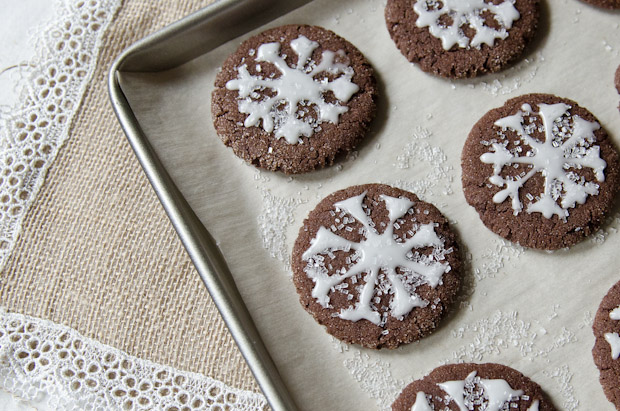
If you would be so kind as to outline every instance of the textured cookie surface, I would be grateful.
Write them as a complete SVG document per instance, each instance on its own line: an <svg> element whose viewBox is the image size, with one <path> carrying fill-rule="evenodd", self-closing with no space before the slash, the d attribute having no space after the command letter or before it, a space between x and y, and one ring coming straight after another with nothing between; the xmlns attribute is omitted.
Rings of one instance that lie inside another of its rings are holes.
<svg viewBox="0 0 620 411"><path fill-rule="evenodd" d="M293 280L299 294L301 304L332 335L347 343L354 343L371 348L392 348L421 338L435 329L457 295L461 280L461 261L456 238L447 221L433 205L419 200L414 194L385 185L369 184L351 187L334 193L323 199L309 215L300 231L293 250Z"/></svg>
<svg viewBox="0 0 620 411"><path fill-rule="evenodd" d="M462 180L464 193L468 203L476 209L483 223L498 235L527 247L542 249L558 249L573 245L599 228L613 204L619 182L619 165L618 154L605 131L592 114L572 101L547 94L530 94L511 99L502 107L489 111L473 126L462 151Z"/></svg>
<svg viewBox="0 0 620 411"><path fill-rule="evenodd" d="M620 295L620 281L611 288L603 299L599 307L594 320L593 327L595 338L595 343L592 352L594 361L600 372L600 382L609 401L615 405L616 409L620 409Z"/></svg>
<svg viewBox="0 0 620 411"><path fill-rule="evenodd" d="M212 113L215 129L222 140L238 156L257 167L288 173L301 173L332 164L337 156L350 150L361 140L375 114L376 82L372 68L364 56L350 43L332 32L316 26L289 25L274 28L261 33L242 43L235 53L228 57L217 76L212 97Z"/></svg>
<svg viewBox="0 0 620 411"><path fill-rule="evenodd" d="M535 35L539 18L539 0L478 0L465 2L428 0L389 0L384 13L388 30L397 47L408 60L419 65L422 70L437 75L450 78L474 77L480 74L498 71L518 58Z"/></svg>
<svg viewBox="0 0 620 411"><path fill-rule="evenodd" d="M425 411L454 410L491 411L510 410L533 411L550 411L555 410L554 406L546 397L539 385L519 372L509 367L494 363L481 364L465 363L446 365L436 368L427 376L408 385L401 393L392 406L392 411Z"/></svg>
<svg viewBox="0 0 620 411"><path fill-rule="evenodd" d="M582 0L583 2L599 7L609 9L620 9L620 0Z"/></svg>

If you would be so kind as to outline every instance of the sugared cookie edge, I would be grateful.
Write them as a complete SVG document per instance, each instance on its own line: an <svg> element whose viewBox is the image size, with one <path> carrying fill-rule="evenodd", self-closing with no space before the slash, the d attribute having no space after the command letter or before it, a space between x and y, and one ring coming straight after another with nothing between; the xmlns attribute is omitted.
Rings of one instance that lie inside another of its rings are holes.
<svg viewBox="0 0 620 411"><path fill-rule="evenodd" d="M399 50L409 61L417 64L423 71L447 78L467 78L490 72L496 72L510 65L521 56L536 34L540 12L538 0L518 0L514 2L506 1L500 4L484 3L485 12L495 16L489 25L472 24L468 29L471 33L466 36L463 30L444 26L438 22L451 13L460 13L465 19L469 15L477 15L475 10L449 10L445 4L443 9L433 9L423 0L388 0L385 12L385 20L389 34ZM475 2L470 2L471 7L483 7Z"/></svg>
<svg viewBox="0 0 620 411"><path fill-rule="evenodd" d="M497 411L510 402L510 409L518 409L530 411L552 411L556 409L538 384L515 369L500 364L490 363L481 364L467 363L460 364L450 364L438 367L425 377L409 384L400 394L392 405L392 411L427 411L441 407L445 407L449 404L456 405L460 410L470 403L474 403L478 400L483 401L480 390L484 392L487 403L486 411ZM473 389L478 386L478 390Z"/></svg>
<svg viewBox="0 0 620 411"><path fill-rule="evenodd" d="M620 409L620 311L620 281L611 287L607 293L603 298L596 313L593 324L593 332L595 337L595 341L592 351L594 362L599 370L599 380L607 399L615 405L617 409Z"/></svg>
<svg viewBox="0 0 620 411"><path fill-rule="evenodd" d="M462 185L467 202L476 209L482 221L490 230L507 239L528 247L552 250L571 246L582 240L601 226L614 203L620 178L620 163L618 153L605 130L590 112L573 101L548 94L529 94L510 99L503 106L489 111L472 128L462 151ZM546 158L558 158L558 164L541 162ZM544 126L559 121L560 128ZM554 137L546 145L546 133ZM530 120L535 121L536 127L526 124ZM566 141L573 145L567 150ZM539 170L535 173L531 170L534 166Z"/></svg>
<svg viewBox="0 0 620 411"><path fill-rule="evenodd" d="M445 315L457 296L461 281L461 259L456 235L445 218L434 206L420 200L412 193L382 184L366 184L337 191L321 200L304 221L294 246L292 262L293 280L303 306L328 333L345 342L358 344L370 348L392 348L420 339L434 330ZM376 286L367 287L371 278ZM376 267L389 267L379 272Z"/></svg>
<svg viewBox="0 0 620 411"><path fill-rule="evenodd" d="M317 26L301 25L288 25L269 29L245 41L225 61L216 77L211 109L215 129L225 145L231 147L235 155L260 168L292 174L302 173L332 165L337 157L353 149L364 136L375 114L377 94L376 81L372 67L359 50L345 39L330 31ZM283 87L289 84L304 83L293 92ZM294 101L297 110L291 110L293 104L282 104L281 101Z"/></svg>

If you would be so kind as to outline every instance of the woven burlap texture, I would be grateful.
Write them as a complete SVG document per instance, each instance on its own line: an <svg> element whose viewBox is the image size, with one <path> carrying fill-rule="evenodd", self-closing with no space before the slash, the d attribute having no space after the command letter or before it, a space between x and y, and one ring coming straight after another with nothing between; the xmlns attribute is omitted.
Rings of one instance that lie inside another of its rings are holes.
<svg viewBox="0 0 620 411"><path fill-rule="evenodd" d="M2 274L0 305L10 311L47 319L73 328L82 334L138 357L184 370L205 374L236 388L258 391L258 387L208 294L129 146L110 105L107 92L107 75L113 60L128 46L147 35L209 4L214 0L193 1L169 0L163 1L125 0L104 38L95 73L73 121L69 139L48 171L45 183L25 220L17 245Z"/></svg>

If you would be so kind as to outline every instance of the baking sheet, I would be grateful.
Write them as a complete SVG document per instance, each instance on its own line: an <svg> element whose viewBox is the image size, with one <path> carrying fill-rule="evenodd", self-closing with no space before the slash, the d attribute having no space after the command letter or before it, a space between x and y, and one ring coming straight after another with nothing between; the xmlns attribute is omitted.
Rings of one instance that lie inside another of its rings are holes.
<svg viewBox="0 0 620 411"><path fill-rule="evenodd" d="M487 110L502 105L507 98L531 92L552 93L575 100L595 114L616 143L620 145L619 97L613 86L613 74L620 61L620 13L593 8L575 0L553 0L545 3L538 40L519 64L504 72L467 81L450 81L429 76L405 60L390 40L383 19L384 2L368 0L329 1L317 0L261 28L290 23L316 24L332 30L355 44L376 68L380 89L378 116L367 139L347 159L328 169L293 177L257 170L236 158L220 141L212 126L210 95L217 68L241 41L261 30L253 31L175 69L156 73L120 73L121 86L147 137L183 195L222 250L242 296L278 368L301 409L367 410L387 408L405 383L423 376L442 363L458 361L495 362L513 366L542 385L559 409L612 409L602 392L590 352L593 342L591 320L603 295L620 277L617 254L619 242L617 212L598 235L570 249L551 253L528 250L509 244L487 230L464 200L460 182L460 151L470 128ZM437 206L454 224L470 262L460 303L434 334L419 342L391 351L372 351L342 344L329 337L299 305L287 263L298 229L307 213L325 196L338 189L369 182L381 182L409 189Z"/></svg>

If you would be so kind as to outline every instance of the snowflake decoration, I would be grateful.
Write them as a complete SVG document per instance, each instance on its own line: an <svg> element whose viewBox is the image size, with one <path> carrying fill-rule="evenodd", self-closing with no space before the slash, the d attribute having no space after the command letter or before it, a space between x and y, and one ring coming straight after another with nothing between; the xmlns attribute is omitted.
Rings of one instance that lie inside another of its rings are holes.
<svg viewBox="0 0 620 411"><path fill-rule="evenodd" d="M510 196L515 216L522 211L523 205L519 196L520 190L529 179L539 173L545 178L544 191L535 197L530 192L525 195L529 202L526 209L527 213L540 212L546 219L556 215L563 220L569 216L568 209L584 203L589 195L597 195L599 186L593 182L587 181L574 171L586 167L592 169L598 182L604 181L604 171L607 163L600 158L600 147L595 144L594 131L600 128L599 123L587 121L576 115L570 116L568 112L571 106L561 103L548 105L538 103L539 113L534 112L529 104L524 104L517 114L497 120L494 125L503 128L499 135L504 141L491 143L491 151L480 156L482 163L493 164L493 174L489 179L489 183L504 188L493 196L494 203L502 203ZM513 177L500 175L504 167L512 166L517 170L521 164L528 169ZM510 150L504 132L509 129L514 131L520 139L514 142L514 147ZM540 141L532 135L537 132L544 133L544 141ZM540 116L543 125L535 125L534 116ZM526 144L531 150L522 155Z"/></svg>
<svg viewBox="0 0 620 411"><path fill-rule="evenodd" d="M447 381L436 385L448 394L437 402L449 403L454 402L460 410L472 410L477 407L486 411L500 411L519 408L517 401L525 400L526 401L530 399L523 390L514 390L507 381L502 379L484 379L477 376L477 371L473 371L463 380ZM416 400L412 408L413 411L433 411L428 399L433 397L428 395L422 391L418 391L416 395ZM535 399L527 411L538 411L539 407L539 400Z"/></svg>
<svg viewBox="0 0 620 411"><path fill-rule="evenodd" d="M350 241L334 233L335 227L328 229L322 226L301 258L308 262L304 272L315 282L311 296L325 308L330 307L330 292L341 291L348 285L344 282L350 277L354 285L363 275L364 285L359 287L359 300L354 304L336 315L343 319L354 321L365 319L379 326L384 324L388 313L399 320L415 307L424 307L429 303L420 298L415 292L417 285L428 284L433 288L441 283L443 274L450 271L450 265L444 262L446 254L452 251L444 249L444 241L437 236L433 224L419 225L409 232L410 238L400 238L394 234L394 229L405 215L413 213L413 202L405 198L396 198L383 195L379 198L384 202L389 216L389 222L382 234L378 233L366 207L363 203L366 193L335 203L336 210L341 212L341 217L350 222L359 221L363 227L364 240L359 242ZM326 266L329 255L338 250L352 252L349 265L330 275ZM381 314L375 305L378 301L376 297L385 293L391 294L390 306ZM412 251L423 247L432 247L433 251L431 256Z"/></svg>
<svg viewBox="0 0 620 411"><path fill-rule="evenodd" d="M296 67L289 67L285 60L285 56L280 55L280 43L275 42L263 44L256 50L256 62L265 62L273 64L280 73L278 78L251 75L246 64L238 66L238 78L228 81L225 86L229 90L239 90L238 108L240 112L248 115L244 122L245 127L258 126L262 121L262 129L269 133L274 132L277 139L284 137L289 144L298 144L302 135L308 137L320 129L320 123L327 122L337 124L340 115L348 111L348 106L326 102L324 94L330 91L339 102L347 103L360 88L352 81L354 71L349 65L336 62L336 56L344 60L345 54L342 50L335 52L327 50L322 52L320 64L311 59L312 53L320 44L301 35L297 39L292 40L290 44L298 59ZM332 81L327 74L341 75ZM316 119L311 115L310 110L316 110ZM257 72L261 72L261 66L257 65ZM269 94L261 93L269 90Z"/></svg>
<svg viewBox="0 0 620 411"><path fill-rule="evenodd" d="M417 0L413 7L418 16L416 23L417 27L428 27L431 34L442 41L443 49L448 50L456 44L461 48L467 48L471 47L480 48L483 43L492 47L496 39L505 39L508 35L507 29L511 28L514 21L518 20L520 15L511 0L505 0L498 4L488 3L484 0ZM485 22L486 13L491 13L498 28L489 27ZM475 31L475 35L471 40L463 31L463 26L467 26Z"/></svg>

